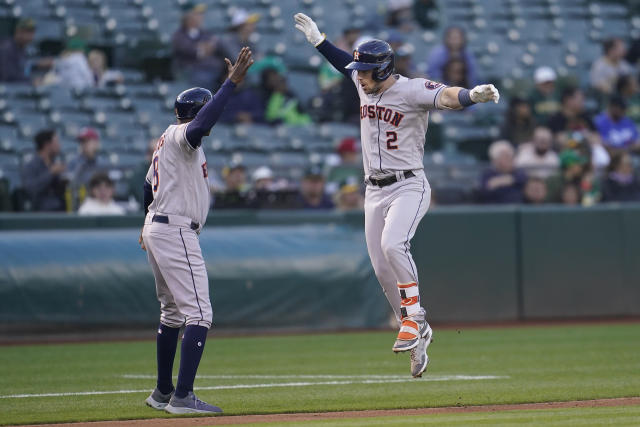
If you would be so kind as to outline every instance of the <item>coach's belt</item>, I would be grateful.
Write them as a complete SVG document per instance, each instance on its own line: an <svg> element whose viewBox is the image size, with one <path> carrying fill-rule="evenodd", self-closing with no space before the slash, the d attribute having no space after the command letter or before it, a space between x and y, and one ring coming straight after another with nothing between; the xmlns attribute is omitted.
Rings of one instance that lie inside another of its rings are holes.
<svg viewBox="0 0 640 427"><path fill-rule="evenodd" d="M392 175L387 177L378 179L370 177L369 182L373 185L380 187L384 187L398 182L398 179L396 175ZM415 176L412 170L402 171L405 179Z"/></svg>
<svg viewBox="0 0 640 427"><path fill-rule="evenodd" d="M152 218L152 222L162 223L167 224L169 224L169 217L164 215L154 215ZM199 229L199 225L197 222L191 221L190 226L192 230L196 231Z"/></svg>

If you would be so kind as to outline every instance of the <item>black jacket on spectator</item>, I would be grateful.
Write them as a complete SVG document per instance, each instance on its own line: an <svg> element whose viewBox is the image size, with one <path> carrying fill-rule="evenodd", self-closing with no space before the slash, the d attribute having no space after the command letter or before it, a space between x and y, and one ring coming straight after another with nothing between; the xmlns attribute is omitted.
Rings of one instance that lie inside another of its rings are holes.
<svg viewBox="0 0 640 427"><path fill-rule="evenodd" d="M13 38L3 40L0 44L0 81L28 81L25 71L26 69L26 52L18 46Z"/></svg>
<svg viewBox="0 0 640 427"><path fill-rule="evenodd" d="M479 201L483 203L506 203L522 203L524 199L523 191L527 178L526 174L520 170L514 170L510 173L505 173L499 172L492 167L482 174L479 192ZM501 176L511 176L511 184L490 189L488 185L490 180Z"/></svg>
<svg viewBox="0 0 640 427"><path fill-rule="evenodd" d="M32 210L37 211L65 211L64 194L66 183L59 175L52 174L47 166L40 156L34 155L32 159L24 165L22 172L22 182L32 204Z"/></svg>
<svg viewBox="0 0 640 427"><path fill-rule="evenodd" d="M640 201L640 183L637 176L633 176L629 178L620 176L620 175L612 172L603 180L602 185L603 201L631 202L636 201Z"/></svg>

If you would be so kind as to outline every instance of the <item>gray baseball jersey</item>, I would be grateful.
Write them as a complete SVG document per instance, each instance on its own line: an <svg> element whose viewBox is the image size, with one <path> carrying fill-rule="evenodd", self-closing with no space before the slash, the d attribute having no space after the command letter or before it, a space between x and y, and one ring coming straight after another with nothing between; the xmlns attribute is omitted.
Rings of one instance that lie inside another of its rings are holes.
<svg viewBox="0 0 640 427"><path fill-rule="evenodd" d="M429 117L429 111L436 108L436 103L445 85L421 78L411 79L395 74L396 82L382 94L370 95L364 92L357 79L357 71L353 70L351 77L356 85L360 99L361 138L365 176L382 176L397 171L423 169L424 146Z"/></svg>
<svg viewBox="0 0 640 427"><path fill-rule="evenodd" d="M198 223L202 226L206 221L210 203L210 196L208 182L207 163L202 147L195 149L187 142L186 135L187 123L178 125L170 125L160 138L154 151L152 163L146 177L147 182L151 184L154 196L153 201L149 207L149 211L169 215L177 215L187 217Z"/></svg>

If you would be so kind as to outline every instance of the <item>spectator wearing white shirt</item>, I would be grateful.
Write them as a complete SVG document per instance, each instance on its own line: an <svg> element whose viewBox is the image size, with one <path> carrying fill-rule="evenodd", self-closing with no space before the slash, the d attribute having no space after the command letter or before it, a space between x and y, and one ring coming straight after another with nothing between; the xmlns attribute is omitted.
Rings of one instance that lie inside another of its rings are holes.
<svg viewBox="0 0 640 427"><path fill-rule="evenodd" d="M101 172L97 172L91 179L89 183L89 191L90 197L87 197L80 207L78 213L80 215L125 215L125 209L116 203L113 198L114 194L114 183L109 177L107 173Z"/></svg>
<svg viewBox="0 0 640 427"><path fill-rule="evenodd" d="M532 141L524 143L519 146L515 161L516 167L524 170L529 177L545 179L558 173L560 164L559 157L552 149L553 139L553 135L550 129L544 126L537 126L534 130Z"/></svg>

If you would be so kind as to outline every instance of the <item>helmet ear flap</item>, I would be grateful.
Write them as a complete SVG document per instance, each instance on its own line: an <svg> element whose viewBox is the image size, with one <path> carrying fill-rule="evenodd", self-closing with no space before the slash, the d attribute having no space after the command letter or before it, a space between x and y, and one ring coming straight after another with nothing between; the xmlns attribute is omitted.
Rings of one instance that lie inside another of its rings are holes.
<svg viewBox="0 0 640 427"><path fill-rule="evenodd" d="M384 81L393 73L394 69L394 62L392 58L382 63L379 67L378 67L373 70L372 77L375 81Z"/></svg>

